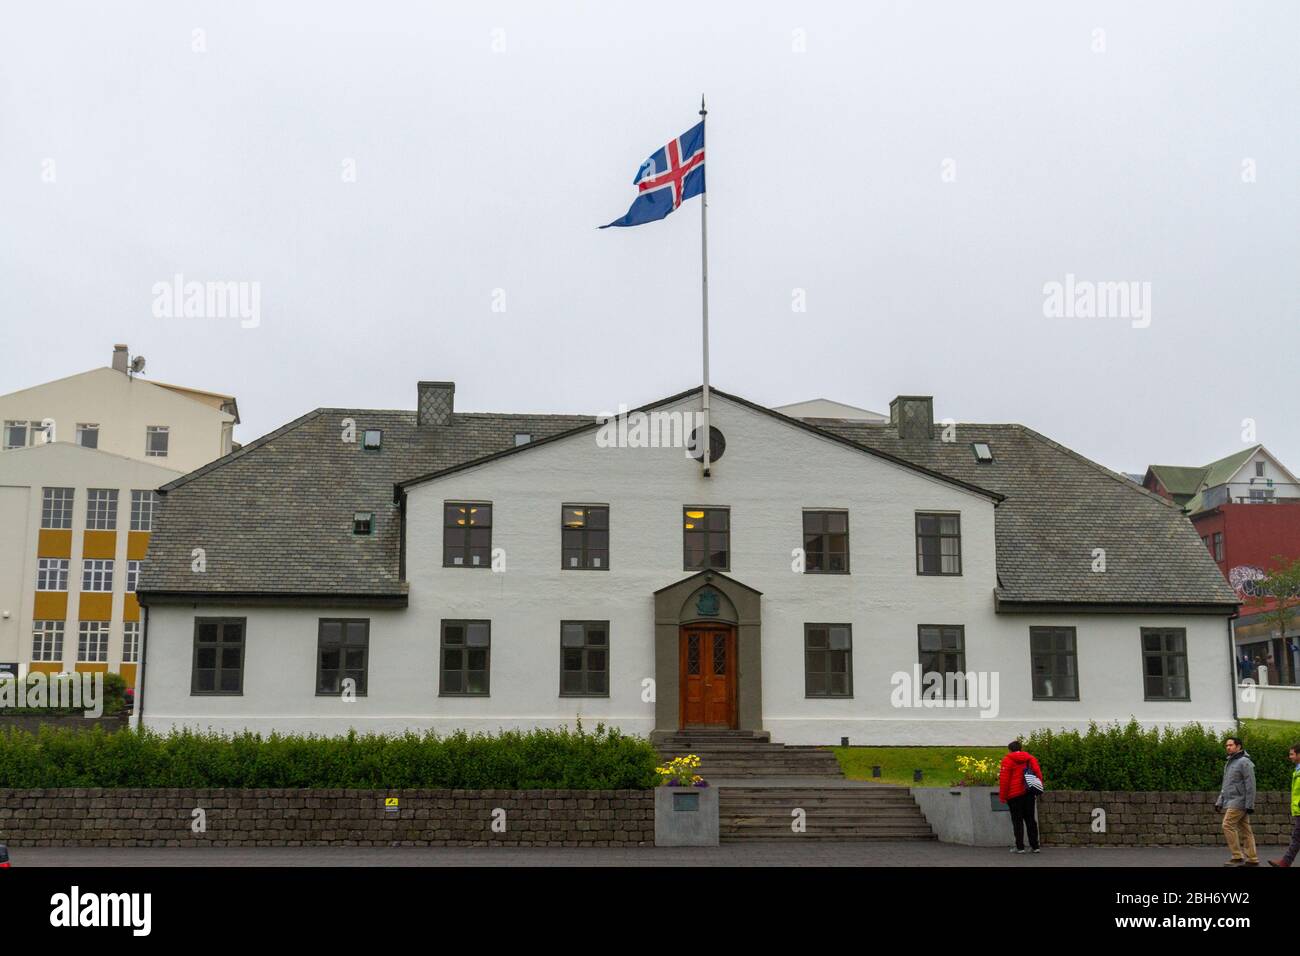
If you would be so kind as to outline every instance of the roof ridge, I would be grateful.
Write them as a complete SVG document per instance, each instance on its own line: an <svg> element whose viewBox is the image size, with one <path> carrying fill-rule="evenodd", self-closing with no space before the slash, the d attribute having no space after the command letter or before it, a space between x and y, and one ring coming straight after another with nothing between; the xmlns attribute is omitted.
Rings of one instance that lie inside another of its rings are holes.
<svg viewBox="0 0 1300 956"><path fill-rule="evenodd" d="M317 408L254 440L229 453L206 464L162 486L158 490L165 493L175 489L224 465L241 458L246 454L266 444L328 411L324 408Z"/></svg>

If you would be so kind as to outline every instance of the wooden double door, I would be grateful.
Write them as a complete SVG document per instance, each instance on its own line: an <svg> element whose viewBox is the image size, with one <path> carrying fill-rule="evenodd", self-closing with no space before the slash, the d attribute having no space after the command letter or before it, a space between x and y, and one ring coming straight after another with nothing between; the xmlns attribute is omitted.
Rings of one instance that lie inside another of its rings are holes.
<svg viewBox="0 0 1300 956"><path fill-rule="evenodd" d="M679 666L681 727L735 728L737 724L736 694L738 681L736 670L736 628L725 625L694 625L681 628Z"/></svg>

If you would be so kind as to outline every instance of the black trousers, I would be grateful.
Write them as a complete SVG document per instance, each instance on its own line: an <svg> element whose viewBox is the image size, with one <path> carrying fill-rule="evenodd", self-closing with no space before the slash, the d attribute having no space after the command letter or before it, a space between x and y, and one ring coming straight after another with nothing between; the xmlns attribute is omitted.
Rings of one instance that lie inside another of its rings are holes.
<svg viewBox="0 0 1300 956"><path fill-rule="evenodd" d="M1035 811L1035 793L1030 791L1020 796L1009 798L1008 805L1011 816L1016 848L1024 850L1024 832L1027 827L1030 849L1039 849L1039 834Z"/></svg>

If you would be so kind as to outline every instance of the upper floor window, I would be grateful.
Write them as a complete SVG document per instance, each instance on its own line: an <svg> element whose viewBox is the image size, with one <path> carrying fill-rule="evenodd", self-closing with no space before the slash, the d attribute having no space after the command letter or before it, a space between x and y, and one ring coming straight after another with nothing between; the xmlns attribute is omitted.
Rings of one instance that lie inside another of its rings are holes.
<svg viewBox="0 0 1300 956"><path fill-rule="evenodd" d="M83 572L82 591L89 592L111 592L113 588L114 564L113 559L84 559L83 564Z"/></svg>
<svg viewBox="0 0 1300 956"><path fill-rule="evenodd" d="M147 457L164 457L168 456L169 440L169 426L147 426L146 435L146 446L145 453Z"/></svg>
<svg viewBox="0 0 1300 956"><path fill-rule="evenodd" d="M689 506L683 509L684 551L684 570L711 569L729 571L729 533L729 510L725 508L697 508Z"/></svg>
<svg viewBox="0 0 1300 956"><path fill-rule="evenodd" d="M562 569L609 569L609 510L608 506L564 505L562 509Z"/></svg>
<svg viewBox="0 0 1300 956"><path fill-rule="evenodd" d="M1033 699L1038 700L1078 700L1076 629L1072 627L1030 627L1032 683Z"/></svg>
<svg viewBox="0 0 1300 956"><path fill-rule="evenodd" d="M803 543L805 555L805 573L847 573L849 569L849 550L848 513L844 511L803 511Z"/></svg>
<svg viewBox="0 0 1300 956"><path fill-rule="evenodd" d="M123 663L138 663L139 655L140 633L140 621L128 621L123 623L123 642L121 659Z"/></svg>
<svg viewBox="0 0 1300 956"><path fill-rule="evenodd" d="M92 489L88 490L86 530L112 530L116 529L118 494L117 489Z"/></svg>
<svg viewBox="0 0 1300 956"><path fill-rule="evenodd" d="M1265 473L1265 462L1261 460L1255 462L1255 473L1256 477L1264 477Z"/></svg>
<svg viewBox="0 0 1300 956"><path fill-rule="evenodd" d="M126 593L135 593L138 589L138 583L141 565L142 561L127 559Z"/></svg>
<svg viewBox="0 0 1300 956"><path fill-rule="evenodd" d="M1143 663L1144 694L1146 700L1190 700L1185 628L1141 628Z"/></svg>
<svg viewBox="0 0 1300 956"><path fill-rule="evenodd" d="M449 502L444 505L444 567L491 567L491 539L492 505L487 503Z"/></svg>
<svg viewBox="0 0 1300 956"><path fill-rule="evenodd" d="M32 660L40 662L60 662L63 658L63 644L65 628L65 621L35 620L33 624Z"/></svg>
<svg viewBox="0 0 1300 956"><path fill-rule="evenodd" d="M338 696L346 692L358 696L366 696L367 688L369 619L320 619L318 633L317 695Z"/></svg>
<svg viewBox="0 0 1300 956"><path fill-rule="evenodd" d="M105 621L81 621L79 625L78 654L78 662L105 663L108 659L109 622Z"/></svg>
<svg viewBox="0 0 1300 956"><path fill-rule="evenodd" d="M74 497L74 488L59 488L45 487L43 491L41 529L70 529L72 525L72 513Z"/></svg>
<svg viewBox="0 0 1300 956"><path fill-rule="evenodd" d="M38 571L36 589L40 591L68 591L69 559L55 558L38 558Z"/></svg>
<svg viewBox="0 0 1300 956"><path fill-rule="evenodd" d="M446 696L489 696L490 642L490 620L443 620L441 627L440 658L440 694Z"/></svg>
<svg viewBox="0 0 1300 956"><path fill-rule="evenodd" d="M852 678L851 657L852 647L851 624L805 624L805 697L852 697Z"/></svg>
<svg viewBox="0 0 1300 956"><path fill-rule="evenodd" d="M154 514L158 503L158 496L156 492L151 490L131 490L131 507L130 530L151 532Z"/></svg>
<svg viewBox="0 0 1300 956"><path fill-rule="evenodd" d="M561 626L561 696L607 697L609 693L609 629L607 621L562 621Z"/></svg>
<svg viewBox="0 0 1300 956"><path fill-rule="evenodd" d="M196 618L191 691L191 695L242 695L242 680L244 663L246 618Z"/></svg>
<svg viewBox="0 0 1300 956"><path fill-rule="evenodd" d="M918 627L919 651L919 661L924 681L930 673L942 675L942 695L944 699L965 699L965 670L964 625L922 625Z"/></svg>
<svg viewBox="0 0 1300 956"><path fill-rule="evenodd" d="M1224 544L1222 532L1215 532L1212 539L1213 543L1213 556L1216 561L1223 561L1224 557Z"/></svg>
<svg viewBox="0 0 1300 956"><path fill-rule="evenodd" d="M916 513L917 573L921 575L961 575L961 551L960 516L955 514Z"/></svg>
<svg viewBox="0 0 1300 956"><path fill-rule="evenodd" d="M76 443L82 447L94 449L98 447L99 424L78 423L76 427Z"/></svg>
<svg viewBox="0 0 1300 956"><path fill-rule="evenodd" d="M27 447L33 430L32 423L25 421L4 421L3 444L4 449L22 448Z"/></svg>

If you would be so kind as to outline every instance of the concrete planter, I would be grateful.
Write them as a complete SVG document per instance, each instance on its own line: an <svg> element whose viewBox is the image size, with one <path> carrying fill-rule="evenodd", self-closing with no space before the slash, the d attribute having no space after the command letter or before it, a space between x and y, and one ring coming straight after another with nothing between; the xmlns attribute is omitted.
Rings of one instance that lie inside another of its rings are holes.
<svg viewBox="0 0 1300 956"><path fill-rule="evenodd" d="M940 841L971 846L1009 846L1015 843L1008 808L998 800L998 789L994 787L954 787L950 788L912 788L911 793Z"/></svg>
<svg viewBox="0 0 1300 956"><path fill-rule="evenodd" d="M655 789L655 846L717 846L719 842L719 809L718 790L713 787L676 787L662 786Z"/></svg>

